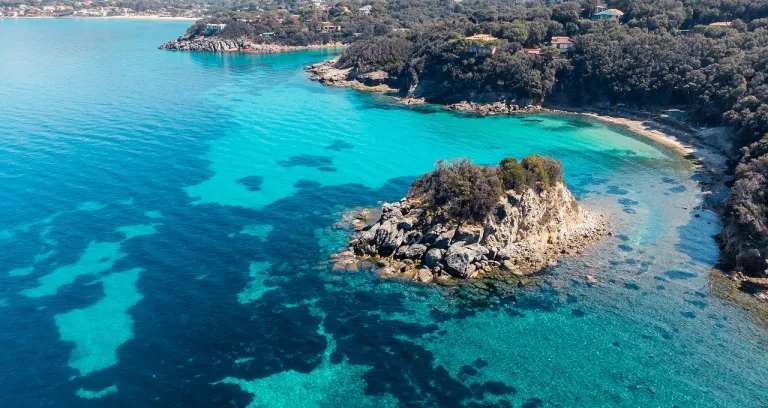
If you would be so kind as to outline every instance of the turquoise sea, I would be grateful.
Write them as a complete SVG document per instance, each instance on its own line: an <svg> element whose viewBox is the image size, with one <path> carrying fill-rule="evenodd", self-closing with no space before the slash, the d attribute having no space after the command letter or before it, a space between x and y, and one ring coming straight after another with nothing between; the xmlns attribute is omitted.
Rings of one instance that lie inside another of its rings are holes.
<svg viewBox="0 0 768 408"><path fill-rule="evenodd" d="M696 170L680 156L615 128L571 117L544 116L477 118L397 105L383 97L308 82L301 67L332 56L318 51L266 56L205 54L159 51L157 45L184 32L188 21L92 20L0 20L0 404L4 407L487 407L768 407L768 332L743 310L711 295L709 271L720 255L712 236L721 229L716 215L696 208L703 200ZM550 155L564 162L567 182L583 204L609 218L613 233L581 257L562 260L524 286L501 295L482 283L451 291L399 281L380 281L371 272L333 273L325 261L345 243L345 231L333 227L346 210L401 198L413 180L443 158L465 157L489 165L507 156L521 157L533 153Z"/></svg>

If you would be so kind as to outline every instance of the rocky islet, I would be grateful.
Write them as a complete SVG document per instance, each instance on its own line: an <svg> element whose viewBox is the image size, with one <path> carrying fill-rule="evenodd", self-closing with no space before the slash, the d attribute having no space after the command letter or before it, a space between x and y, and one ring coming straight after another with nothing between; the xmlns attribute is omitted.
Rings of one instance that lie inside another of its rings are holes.
<svg viewBox="0 0 768 408"><path fill-rule="evenodd" d="M380 216L376 219L372 210L364 210L350 223L355 232L350 242L349 249L333 256L334 271L357 270L359 261L375 263L381 277L400 277L428 283L434 280L449 281L456 279L491 278L504 279L510 275L523 276L537 272L556 261L559 257L579 254L606 233L606 223L603 217L583 209L561 181L550 187L528 187L505 191L494 208L479 222L464 222L438 215L440 211L411 193L398 202L382 204Z"/></svg>

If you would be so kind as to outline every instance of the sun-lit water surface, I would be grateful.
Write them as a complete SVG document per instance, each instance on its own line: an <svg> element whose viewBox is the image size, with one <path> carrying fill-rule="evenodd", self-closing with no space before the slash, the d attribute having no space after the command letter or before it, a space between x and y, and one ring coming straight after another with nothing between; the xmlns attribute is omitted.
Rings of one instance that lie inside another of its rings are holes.
<svg viewBox="0 0 768 408"><path fill-rule="evenodd" d="M739 309L710 295L708 272L719 256L712 236L719 231L717 216L696 208L702 199L693 167L678 156L606 125L564 117L473 118L420 108L408 110L382 97L310 83L301 67L326 57L322 51L269 56L195 54L158 51L156 45L183 32L188 22L95 20L0 20L0 176L4 187L0 192L0 322L0 385L6 406L279 406L568 406L760 407L768 405L767 333ZM485 165L534 153L550 155L564 162L568 184L584 204L608 217L614 233L579 258L565 259L510 297L489 296L470 289L448 295L434 288L394 281L380 282L368 272L341 275L330 272L324 261L344 243L345 232L331 228L344 210L400 198L412 180L440 159L465 156Z"/></svg>

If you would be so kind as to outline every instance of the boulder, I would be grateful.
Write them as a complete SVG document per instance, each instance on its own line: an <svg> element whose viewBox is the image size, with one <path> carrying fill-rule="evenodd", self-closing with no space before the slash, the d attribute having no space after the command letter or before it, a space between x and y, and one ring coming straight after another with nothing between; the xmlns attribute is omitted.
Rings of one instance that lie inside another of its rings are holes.
<svg viewBox="0 0 768 408"><path fill-rule="evenodd" d="M427 250L427 246L420 244L414 244L412 245L404 245L399 247L395 255L396 258L415 259L420 259L424 254Z"/></svg>
<svg viewBox="0 0 768 408"><path fill-rule="evenodd" d="M424 268L422 268L418 270L417 278L423 283L429 283L433 280L433 276L432 272L428 269Z"/></svg>
<svg viewBox="0 0 768 408"><path fill-rule="evenodd" d="M454 239L455 230L448 230L439 234L432 244L432 247L437 248L445 249L449 247Z"/></svg>
<svg viewBox="0 0 768 408"><path fill-rule="evenodd" d="M469 277L471 273L475 271L475 267L470 264L476 259L480 253L476 247L464 246L464 242L460 241L450 246L446 252L444 259L446 270L453 275L458 277L465 278Z"/></svg>
<svg viewBox="0 0 768 408"><path fill-rule="evenodd" d="M436 267L442 259L446 251L438 248L432 248L427 251L424 257L424 264L429 267L432 268Z"/></svg>
<svg viewBox="0 0 768 408"><path fill-rule="evenodd" d="M386 223L376 230L376 235L375 242L378 249L378 254L382 256L390 256L402 243L404 234L402 230L397 230L395 226L390 223Z"/></svg>
<svg viewBox="0 0 768 408"><path fill-rule="evenodd" d="M456 231L453 237L456 241L463 241L469 244L479 243L483 236L483 227L478 225L462 225L456 229Z"/></svg>

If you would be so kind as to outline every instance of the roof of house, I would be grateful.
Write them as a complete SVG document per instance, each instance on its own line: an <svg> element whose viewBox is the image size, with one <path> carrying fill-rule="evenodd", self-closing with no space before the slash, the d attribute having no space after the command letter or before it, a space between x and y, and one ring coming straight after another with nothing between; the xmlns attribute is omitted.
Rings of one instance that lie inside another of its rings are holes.
<svg viewBox="0 0 768 408"><path fill-rule="evenodd" d="M603 11L602 11L595 14L593 15L598 16L606 15L611 16L619 16L619 17L624 15L624 12L620 10L616 9L608 9Z"/></svg>
<svg viewBox="0 0 768 408"><path fill-rule="evenodd" d="M365 5L367 6L360 7L359 11L360 10L369 10L369 12L372 8L372 5Z"/></svg>
<svg viewBox="0 0 768 408"><path fill-rule="evenodd" d="M539 48L525 48L522 50L528 54L534 54L536 55L541 54L542 50Z"/></svg>
<svg viewBox="0 0 768 408"><path fill-rule="evenodd" d="M732 24L732 22L715 22L708 25L712 26L731 26Z"/></svg>
<svg viewBox="0 0 768 408"><path fill-rule="evenodd" d="M467 40L490 41L498 40L497 39L497 38L489 34L477 34L464 38Z"/></svg>
<svg viewBox="0 0 768 408"><path fill-rule="evenodd" d="M569 37L565 36L553 36L551 40L552 45L559 44L573 44L573 40Z"/></svg>

